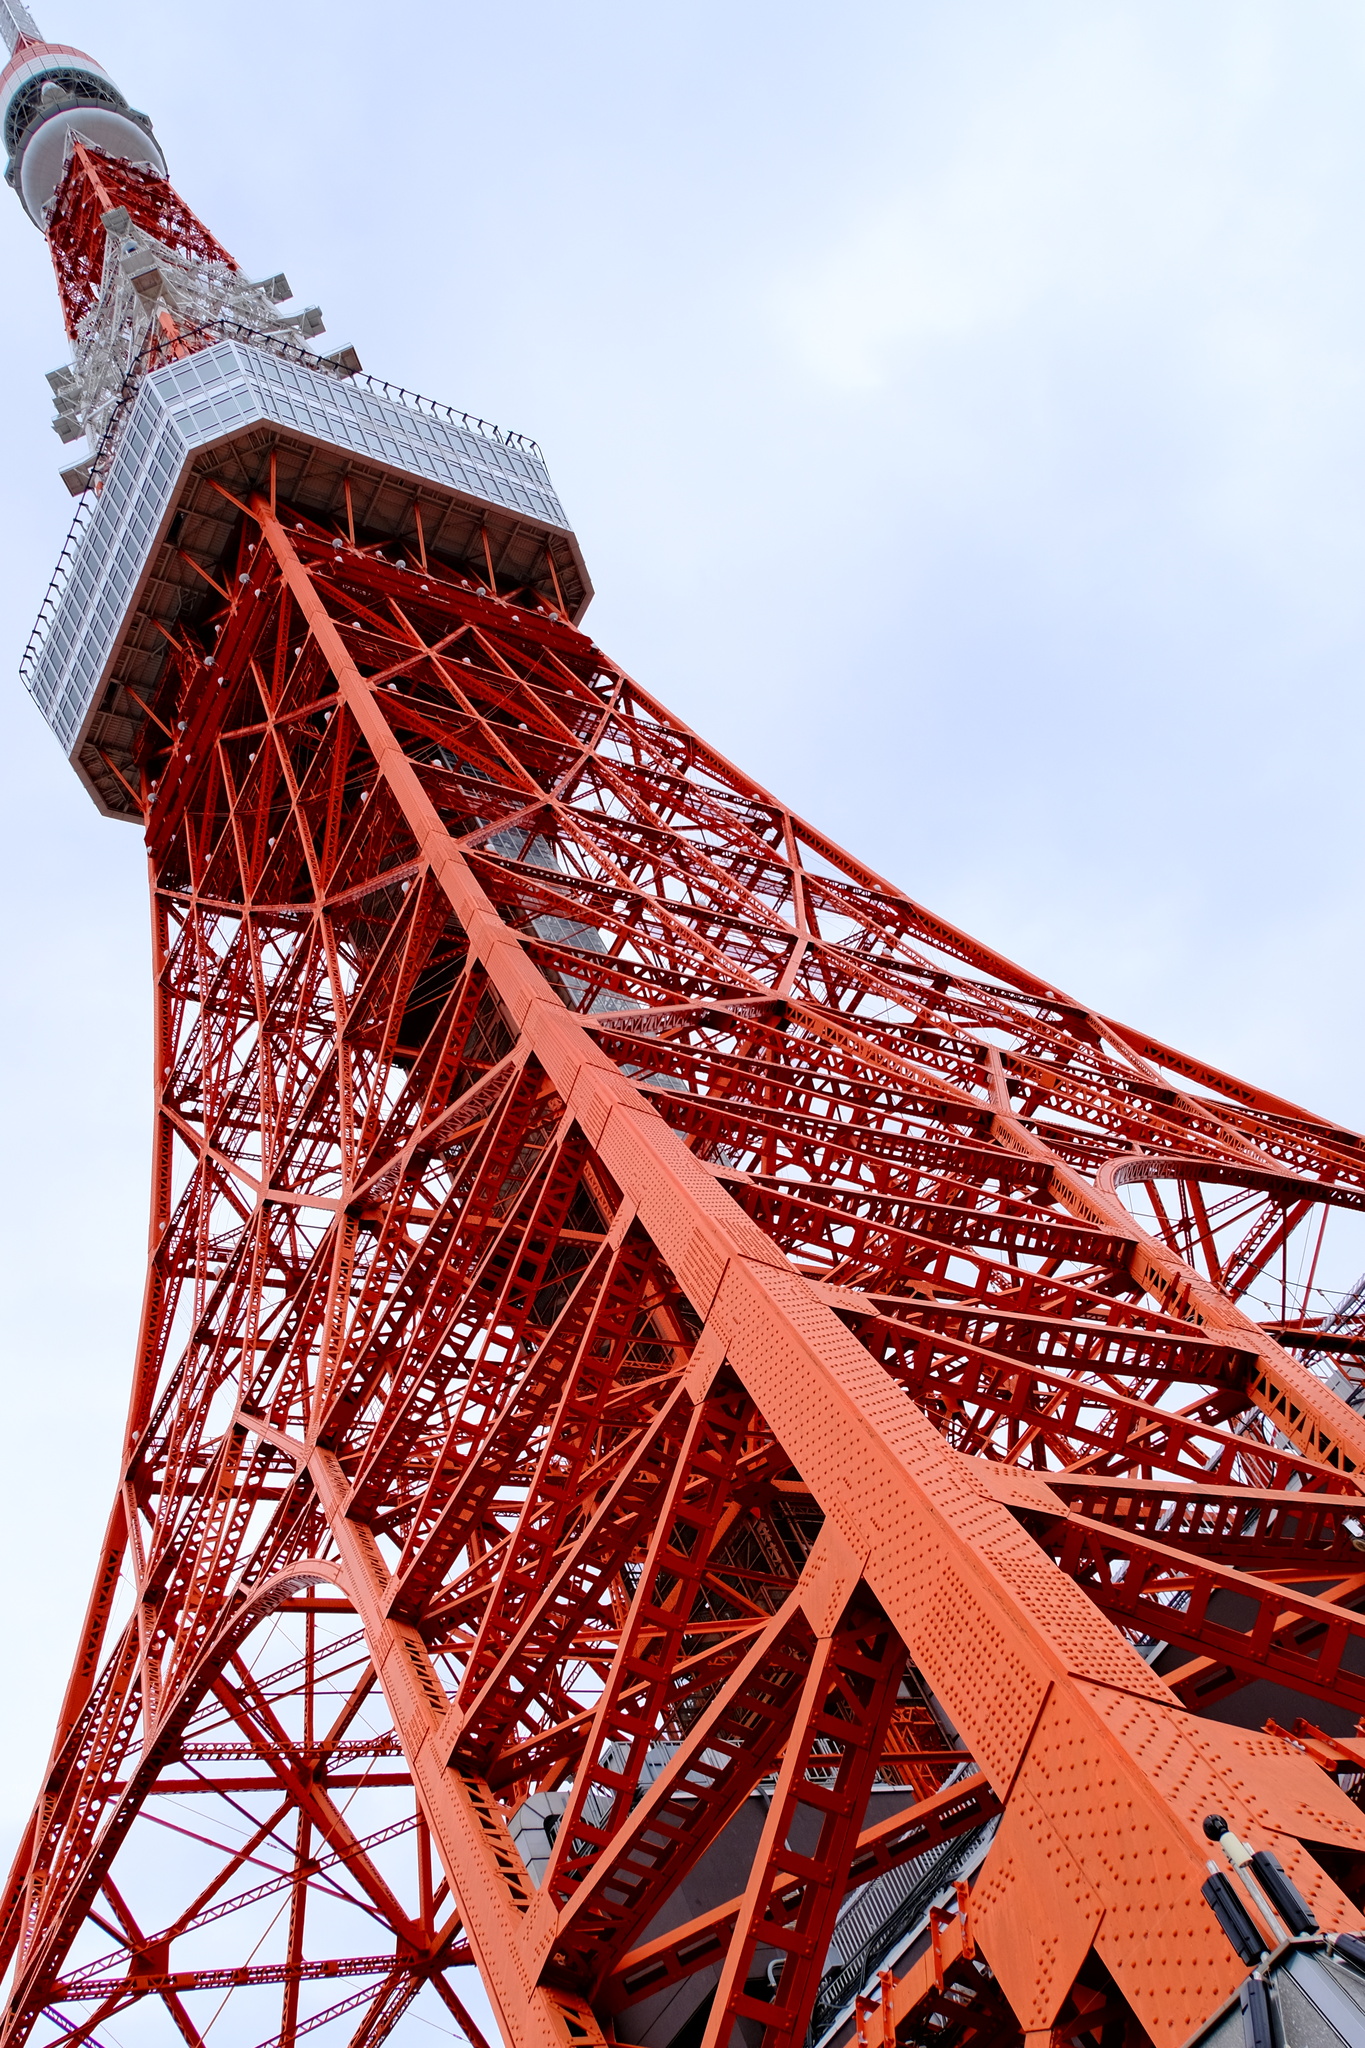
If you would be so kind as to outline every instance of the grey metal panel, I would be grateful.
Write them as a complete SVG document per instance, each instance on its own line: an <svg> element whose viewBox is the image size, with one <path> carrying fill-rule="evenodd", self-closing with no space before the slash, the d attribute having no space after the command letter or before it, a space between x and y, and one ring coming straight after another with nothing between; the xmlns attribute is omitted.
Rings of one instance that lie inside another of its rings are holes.
<svg viewBox="0 0 1365 2048"><path fill-rule="evenodd" d="M120 432L118 446L98 499L73 537L63 573L24 666L23 680L68 754L75 748L116 648L118 638L187 464L198 450L257 423L271 423L347 450L415 478L490 502L567 532L568 523L539 454L333 376L233 339L147 374Z"/></svg>

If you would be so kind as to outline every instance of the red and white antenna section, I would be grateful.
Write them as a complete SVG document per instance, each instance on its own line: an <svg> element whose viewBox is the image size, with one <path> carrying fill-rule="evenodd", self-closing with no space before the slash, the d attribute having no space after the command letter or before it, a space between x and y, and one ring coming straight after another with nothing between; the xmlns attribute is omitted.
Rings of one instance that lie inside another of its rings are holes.
<svg viewBox="0 0 1365 2048"><path fill-rule="evenodd" d="M0 0L0 29L12 54L0 78L0 125L7 153L5 176L52 249L72 351L72 361L48 373L56 407L54 429L65 444L85 438L93 457L130 378L225 320L258 333L302 342L324 332L318 307L287 315L278 308L293 295L284 274L252 282L169 185L165 157L148 116L132 107L105 67L76 47L46 42L21 0ZM63 472L73 492L85 489L90 473L87 461Z"/></svg>

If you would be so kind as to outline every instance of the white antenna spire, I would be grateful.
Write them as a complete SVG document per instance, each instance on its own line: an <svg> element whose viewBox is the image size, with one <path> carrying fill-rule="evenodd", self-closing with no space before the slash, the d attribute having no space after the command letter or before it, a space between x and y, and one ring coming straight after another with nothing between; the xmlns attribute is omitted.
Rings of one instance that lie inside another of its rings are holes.
<svg viewBox="0 0 1365 2048"><path fill-rule="evenodd" d="M0 0L0 33L11 53L21 38L42 41L41 34L32 16L22 0Z"/></svg>

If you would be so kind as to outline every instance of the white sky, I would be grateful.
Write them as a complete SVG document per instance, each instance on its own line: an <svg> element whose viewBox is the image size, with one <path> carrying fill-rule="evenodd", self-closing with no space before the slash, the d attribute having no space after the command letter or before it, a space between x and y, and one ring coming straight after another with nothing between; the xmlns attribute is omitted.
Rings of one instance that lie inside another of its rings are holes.
<svg viewBox="0 0 1365 2048"><path fill-rule="evenodd" d="M537 435L598 585L591 630L643 681L798 808L931 905L1081 997L1357 1126L1365 1124L1359 1037L1365 380L1362 375L1365 16L1345 0L842 0L423 4L41 0L43 30L96 54L155 121L180 190L255 276L281 269L373 371ZM111 1490L142 1275L150 1061L145 892L137 834L99 820L14 679L0 794L8 994L0 1009L8 1163L2 1190L5 1485L1 1492L0 1853L31 1802ZM43 241L0 191L0 378L8 394L0 508L0 673L12 677L70 516L42 373L66 357Z"/></svg>

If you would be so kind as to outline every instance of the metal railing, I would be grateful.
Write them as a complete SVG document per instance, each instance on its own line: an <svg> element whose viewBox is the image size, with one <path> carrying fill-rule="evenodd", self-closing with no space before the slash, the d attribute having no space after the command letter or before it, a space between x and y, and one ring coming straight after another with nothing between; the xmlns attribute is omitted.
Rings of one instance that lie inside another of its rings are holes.
<svg viewBox="0 0 1365 2048"><path fill-rule="evenodd" d="M813 2009L806 2048L814 2048L842 2012L868 1984L899 1941L927 1917L930 1906L970 1858L994 1822L989 1822L944 1844L926 1868L852 1957L824 1977Z"/></svg>
<svg viewBox="0 0 1365 2048"><path fill-rule="evenodd" d="M256 329L227 315L179 330L177 340L180 344L198 339L205 348L222 339L238 339L348 384L357 384L394 402L462 427L498 444L531 454L543 462L543 451L532 438L385 380L361 369L351 370L311 351L282 332ZM150 342L138 353L124 377L110 427L135 395L138 382L149 367L160 367L174 359L174 345L164 338ZM107 428L100 448L109 441ZM92 462L92 476L99 458Z"/></svg>
<svg viewBox="0 0 1365 2048"><path fill-rule="evenodd" d="M19 677L26 685L35 665L70 570L78 543L92 515L96 502L94 494L87 490L80 500L19 664Z"/></svg>

